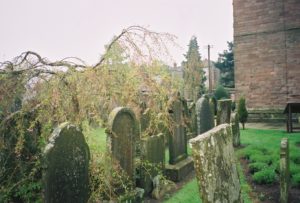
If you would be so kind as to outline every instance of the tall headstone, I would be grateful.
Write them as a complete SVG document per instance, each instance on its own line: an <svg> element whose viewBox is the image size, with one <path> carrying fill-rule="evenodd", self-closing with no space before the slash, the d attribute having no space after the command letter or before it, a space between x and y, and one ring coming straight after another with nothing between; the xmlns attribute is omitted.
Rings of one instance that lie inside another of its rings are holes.
<svg viewBox="0 0 300 203"><path fill-rule="evenodd" d="M280 155L280 203L287 203L289 198L289 182L290 178L289 167L289 145L288 138L282 138L281 142Z"/></svg>
<svg viewBox="0 0 300 203"><path fill-rule="evenodd" d="M217 111L217 125L224 124L222 123L226 123L230 124L231 110L231 106L232 100L228 99L223 99L225 100L218 100Z"/></svg>
<svg viewBox="0 0 300 203"><path fill-rule="evenodd" d="M191 139L189 138L194 138L197 134L197 118L196 105L193 101L191 104L190 102L189 109L189 127L188 138Z"/></svg>
<svg viewBox="0 0 300 203"><path fill-rule="evenodd" d="M231 116L231 124L232 128L233 142L233 146L236 147L240 146L240 133L239 122L239 118L237 113L232 113Z"/></svg>
<svg viewBox="0 0 300 203"><path fill-rule="evenodd" d="M108 129L108 144L109 150L112 156L113 160L118 162L123 170L127 173L128 177L131 179L133 184L135 183L135 166L134 162L136 149L136 140L139 139L139 129L137 121L134 113L131 109L124 107L117 107L111 112L109 116Z"/></svg>
<svg viewBox="0 0 300 203"><path fill-rule="evenodd" d="M159 173L160 172L164 170L165 164L165 144L164 135L162 134L157 134L159 135L155 135L147 137L141 139L141 163L142 165L140 171L140 187L144 189L146 195L152 194L151 193L153 189L153 180Z"/></svg>
<svg viewBox="0 0 300 203"><path fill-rule="evenodd" d="M172 122L172 128L171 133L169 139L169 163L171 164L175 164L179 162L187 157L187 144L186 129L184 121L184 111L185 111L182 100L181 101L180 95L177 95L177 97L173 98L171 102L170 109L169 111L171 116Z"/></svg>
<svg viewBox="0 0 300 203"><path fill-rule="evenodd" d="M172 180L177 182L183 179L193 168L192 159L188 157L187 150L187 140L186 123L184 119L187 110L186 107L186 102L181 98L179 92L176 96L171 99L169 112L172 121L171 130L168 143L169 145L169 165L166 165L166 174L168 178Z"/></svg>
<svg viewBox="0 0 300 203"><path fill-rule="evenodd" d="M202 202L209 203L216 203L214 202L226 203L241 202L241 188L237 168L232 141L232 137L231 126L228 124L223 124L214 128L207 132L197 136L189 141L192 147L192 151L198 184L199 185Z"/></svg>
<svg viewBox="0 0 300 203"><path fill-rule="evenodd" d="M64 123L55 129L49 140L44 152L45 157L44 160L45 169L44 173L45 201L50 203L57 202L87 202L89 195L89 160L90 156L89 152L89 148L81 131L75 126L68 123Z"/></svg>
<svg viewBox="0 0 300 203"><path fill-rule="evenodd" d="M197 123L197 133L198 135L203 133L213 128L214 126L214 117L210 107L208 99L204 97L202 97L197 101L196 105Z"/></svg>

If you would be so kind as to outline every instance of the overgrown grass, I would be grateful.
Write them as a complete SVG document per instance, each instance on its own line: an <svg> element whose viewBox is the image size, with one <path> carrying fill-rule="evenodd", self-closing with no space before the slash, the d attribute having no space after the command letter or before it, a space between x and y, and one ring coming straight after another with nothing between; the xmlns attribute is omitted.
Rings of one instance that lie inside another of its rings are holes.
<svg viewBox="0 0 300 203"><path fill-rule="evenodd" d="M291 181L292 181L294 187L300 187L300 183L299 179L300 175L300 149L297 145L300 141L300 133L295 133L289 134L283 131L277 130L267 130L249 129L241 130L241 143L247 147L238 150L237 153L238 157L241 157L249 160L250 164L249 163L250 170L254 181L259 184L270 184L278 181L279 172L280 148L280 142L283 137L287 137L289 140L290 164Z"/></svg>

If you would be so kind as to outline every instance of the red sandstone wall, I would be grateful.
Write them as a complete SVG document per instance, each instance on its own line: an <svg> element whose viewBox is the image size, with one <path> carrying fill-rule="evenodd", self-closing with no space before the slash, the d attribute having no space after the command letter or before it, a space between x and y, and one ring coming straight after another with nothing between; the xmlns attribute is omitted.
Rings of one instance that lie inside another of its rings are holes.
<svg viewBox="0 0 300 203"><path fill-rule="evenodd" d="M259 109L283 109L287 101L296 101L300 102L300 0L233 0L234 15L235 71L235 75L237 98L242 95L246 96L248 108Z"/></svg>

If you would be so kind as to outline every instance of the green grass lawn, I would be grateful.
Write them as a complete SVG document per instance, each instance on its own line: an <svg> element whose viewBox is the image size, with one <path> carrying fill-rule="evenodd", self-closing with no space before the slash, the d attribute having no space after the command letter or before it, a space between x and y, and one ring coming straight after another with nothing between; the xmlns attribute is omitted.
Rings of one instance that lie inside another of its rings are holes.
<svg viewBox="0 0 300 203"><path fill-rule="evenodd" d="M278 181L280 150L280 142L283 137L287 137L289 140L290 166L290 169L292 186L296 187L300 187L300 147L296 145L300 143L300 133L295 133L289 134L284 131L276 130L267 130L248 129L244 130L241 130L241 142L245 147L237 151L237 156L242 157L250 161L249 167L252 173L252 177L254 181L259 184L270 184Z"/></svg>
<svg viewBox="0 0 300 203"><path fill-rule="evenodd" d="M86 136L86 140L90 148L91 153L96 152L100 153L104 153L106 150L106 138L105 129L103 128L99 128L93 129L95 128L91 128L84 132Z"/></svg>
<svg viewBox="0 0 300 203"><path fill-rule="evenodd" d="M253 168L253 177L256 177L256 181L262 184L265 183L271 183L278 180L279 158L280 144L281 138L286 137L289 139L290 151L290 168L293 187L300 187L300 147L296 145L300 143L300 133L287 134L286 132L278 130L267 130L247 129L245 130L241 130L241 142L245 147L235 151L237 158L242 157L249 159ZM174 194L170 197L165 197L168 199L163 202L201 202L199 196L199 192L196 178L194 178ZM105 130L101 128L92 129L86 132L87 141L92 154L94 152L100 153L105 152L106 148L106 137ZM238 168L240 177L242 192L242 197L246 203L252 202L249 196L251 188L247 182L245 176L242 172L241 165L238 164ZM168 159L168 152L166 149L166 163ZM191 149L188 149L188 153L191 154Z"/></svg>

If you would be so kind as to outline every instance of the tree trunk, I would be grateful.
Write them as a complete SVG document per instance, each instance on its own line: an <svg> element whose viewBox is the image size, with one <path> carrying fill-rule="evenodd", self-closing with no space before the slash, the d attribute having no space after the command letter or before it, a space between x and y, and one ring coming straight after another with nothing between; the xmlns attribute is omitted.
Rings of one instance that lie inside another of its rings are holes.
<svg viewBox="0 0 300 203"><path fill-rule="evenodd" d="M245 129L245 123L243 121L242 125L244 131Z"/></svg>

